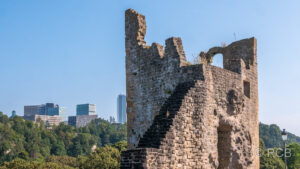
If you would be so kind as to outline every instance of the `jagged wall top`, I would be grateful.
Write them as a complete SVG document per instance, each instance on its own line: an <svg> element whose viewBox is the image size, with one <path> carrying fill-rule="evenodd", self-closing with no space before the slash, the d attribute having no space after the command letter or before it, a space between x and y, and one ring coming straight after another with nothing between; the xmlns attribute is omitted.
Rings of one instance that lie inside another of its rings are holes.
<svg viewBox="0 0 300 169"><path fill-rule="evenodd" d="M166 57L172 57L174 62L174 58L179 63L175 64L181 67L182 66L187 66L186 57L184 52L181 38L177 37L173 37L169 38L165 41L165 48L161 45L157 43L154 43L150 46L147 45L145 40L146 30L146 25L145 16L132 9L128 9L125 13L125 30L126 38L125 42L126 50L127 55L133 54L132 49L142 48L151 53L152 57L145 59L152 60L161 61L167 64L169 59ZM208 50L208 52L201 52L199 55L201 59L201 64L211 64L214 56L219 53L223 55L223 65L224 69L230 70L237 73L241 73L244 65L246 69L250 69L250 66L256 65L256 40L253 36L253 38L245 39L238 41L234 42L228 46L222 47L214 47ZM139 57L139 54L135 55ZM158 60L159 57L162 60Z"/></svg>
<svg viewBox="0 0 300 169"><path fill-rule="evenodd" d="M144 38L146 34L146 24L145 17L134 10L132 9L127 9L125 13L125 26L130 25L128 28L124 28L128 31L124 32L126 33L126 42L129 41L132 43L137 43L132 45L142 45L146 44Z"/></svg>
<svg viewBox="0 0 300 169"><path fill-rule="evenodd" d="M146 49L154 55L153 58L147 58L150 59L158 59L158 58L162 59L162 61L168 60L167 56L169 57L173 57L173 59L177 59L178 63L179 66L183 66L186 65L186 59L183 47L181 38L177 37L173 37L169 38L165 41L165 48L161 45L157 43L152 43L152 45L151 46L147 46L146 41L144 40L146 33L146 24L145 17L134 10L132 9L128 9L125 13L125 32L126 38L125 43L127 55L131 52L127 50L133 49L138 47Z"/></svg>

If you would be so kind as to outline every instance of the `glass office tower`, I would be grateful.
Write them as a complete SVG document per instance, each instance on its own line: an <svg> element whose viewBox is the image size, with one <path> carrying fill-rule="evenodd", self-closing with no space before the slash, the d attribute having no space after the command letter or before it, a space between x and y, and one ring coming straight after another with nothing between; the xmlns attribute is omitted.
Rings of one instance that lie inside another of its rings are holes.
<svg viewBox="0 0 300 169"><path fill-rule="evenodd" d="M119 96L118 94L117 103L117 119L118 123L123 123L127 122L126 106L126 96L121 94Z"/></svg>
<svg viewBox="0 0 300 169"><path fill-rule="evenodd" d="M94 104L80 104L76 106L76 114L77 116L82 115L97 115L96 112L96 105Z"/></svg>

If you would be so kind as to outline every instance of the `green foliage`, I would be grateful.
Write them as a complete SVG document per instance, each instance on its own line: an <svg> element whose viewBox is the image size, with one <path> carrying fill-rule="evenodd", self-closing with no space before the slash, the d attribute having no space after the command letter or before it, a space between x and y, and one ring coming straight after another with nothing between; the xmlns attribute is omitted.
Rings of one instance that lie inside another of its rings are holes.
<svg viewBox="0 0 300 169"><path fill-rule="evenodd" d="M43 162L33 161L35 162L30 161L26 161L22 159L14 159L13 161L9 162L5 162L3 166L0 167L0 169L76 169L72 167L67 165L64 165L60 163L50 162Z"/></svg>
<svg viewBox="0 0 300 169"><path fill-rule="evenodd" d="M283 142L280 128L276 125L275 124L267 125L260 123L259 128L259 133L261 140L261 142L265 144L266 148L282 148L283 146ZM291 153L291 157L287 157L287 160L288 168L295 169L299 169L300 167L300 147L299 145L300 141L300 137L293 135L295 134L288 133L288 140L287 144L288 144L287 148L290 149ZM283 152L281 152L282 159L278 160L280 159L271 155L267 156L267 155L262 156L260 161L261 165L261 168L284 168L283 156ZM263 147L265 153L266 155L267 150Z"/></svg>
<svg viewBox="0 0 300 169"><path fill-rule="evenodd" d="M24 120L19 117L9 118L0 112L0 169L6 169L10 168L21 169L41 169L45 168L56 169L83 169L104 168L112 169L119 168L121 152L127 149L126 134L126 125L114 125L102 119L95 120L86 126L81 128L76 128L63 124L54 127L50 131L42 122L38 123L34 123ZM276 125L267 125L260 123L260 148L261 152L260 163L262 169L270 169L274 168L279 169L284 168L283 160L274 154L269 154L267 148L278 147L282 147L283 142L281 136L281 129ZM292 153L291 157L287 158L289 168L300 169L300 147L297 143L289 144L292 142L300 142L300 138L288 132L289 143L288 147ZM92 153L94 145L98 147Z"/></svg>
<svg viewBox="0 0 300 169"><path fill-rule="evenodd" d="M296 143L300 144L300 137L297 136L291 133L288 133L288 144L295 143Z"/></svg>
<svg viewBox="0 0 300 169"><path fill-rule="evenodd" d="M34 123L23 119L17 116L13 118L9 118L0 112L0 165L18 158L15 163L26 163L21 159L28 161L42 161L46 158L52 155L57 156L68 156L75 157L83 155L87 156L91 154L91 148L94 146L100 147L106 145L113 144L126 139L126 124L114 125L102 119L96 119L85 127L80 128L76 128L62 123L58 126L54 126L50 131L42 122L38 123ZM52 165L52 161L49 161L49 165ZM15 165L12 162L10 165Z"/></svg>
<svg viewBox="0 0 300 169"><path fill-rule="evenodd" d="M113 147L109 146L104 146L106 147L101 147L96 149L96 151L92 153L82 166L83 168L90 169L116 169L120 168L120 151L117 149Z"/></svg>
<svg viewBox="0 0 300 169"><path fill-rule="evenodd" d="M266 148L281 147L283 147L283 142L282 138L281 133L282 132L278 126L274 124L268 125L261 123L259 125L259 137L264 141ZM288 133L288 144L295 142L300 143L300 137L295 136L294 134Z"/></svg>
<svg viewBox="0 0 300 169"><path fill-rule="evenodd" d="M271 168L278 169L284 169L284 158L282 149L280 148L270 148L274 150L271 151L265 148L264 143L262 139L260 139L260 168L263 169L273 169ZM286 154L287 156L287 165L289 169L299 169L300 167L300 145L297 143L292 143L288 145L287 148L288 149ZM280 150L277 154L276 152L277 150L281 149Z"/></svg>
<svg viewBox="0 0 300 169"><path fill-rule="evenodd" d="M51 149L51 154L61 156L67 155L66 154L65 146L63 141L59 141L53 145Z"/></svg>
<svg viewBox="0 0 300 169"><path fill-rule="evenodd" d="M260 123L259 128L259 132L260 138L264 141L266 148L281 147L283 147L283 142L281 134L281 130L280 129L277 125L273 124L271 125L267 125Z"/></svg>
<svg viewBox="0 0 300 169"><path fill-rule="evenodd" d="M267 149L266 150L263 142L260 138L260 169L284 169L284 163L281 158L280 159L278 155L277 157L277 153L271 153L269 153L274 151L269 151ZM276 149L275 151L276 152Z"/></svg>
<svg viewBox="0 0 300 169"><path fill-rule="evenodd" d="M120 152L123 151L127 150L127 141L122 141L118 142L112 145L112 147L113 147L119 150Z"/></svg>
<svg viewBox="0 0 300 169"><path fill-rule="evenodd" d="M36 165L36 169L74 169L74 168L69 166L63 165L59 163L47 162L41 162Z"/></svg>
<svg viewBox="0 0 300 169"><path fill-rule="evenodd" d="M78 166L77 159L75 157L65 156L50 156L46 158L45 161L45 162L54 163L58 163L62 165L62 166L66 166L76 168Z"/></svg>
<svg viewBox="0 0 300 169"><path fill-rule="evenodd" d="M0 169L32 169L36 168L36 165L32 162L26 161L22 159L14 159L13 161L9 162L5 162L3 166L0 167Z"/></svg>
<svg viewBox="0 0 300 169"><path fill-rule="evenodd" d="M300 145L296 143L293 143L289 145L288 144L287 148L290 149L291 155L290 157L288 153L287 154L287 160L288 168L293 169L299 169L300 167Z"/></svg>
<svg viewBox="0 0 300 169"><path fill-rule="evenodd" d="M115 169L120 168L120 162L121 150L126 150L127 143L124 140L119 142L112 145L98 148L92 153L88 156L78 156L77 158L68 156L50 156L45 159L40 161L36 160L35 161L25 160L17 158L9 162L4 162L0 169L42 169L46 168L49 169Z"/></svg>

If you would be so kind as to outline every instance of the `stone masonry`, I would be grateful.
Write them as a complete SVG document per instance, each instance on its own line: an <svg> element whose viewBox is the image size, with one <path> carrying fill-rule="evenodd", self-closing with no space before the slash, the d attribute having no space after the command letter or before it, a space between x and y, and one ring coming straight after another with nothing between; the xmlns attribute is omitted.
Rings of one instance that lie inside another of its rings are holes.
<svg viewBox="0 0 300 169"><path fill-rule="evenodd" d="M167 39L164 46L154 43L149 47L144 40L146 33L146 26L145 17L131 8L125 12L126 82L127 92L128 150L122 153L121 168L126 169L140 168L155 169L169 168L232 169L259 169L259 158L257 154L259 141L258 126L258 96L256 39L254 38L240 40L224 47L215 47L206 52L201 52L200 55L202 64L188 65L180 38L174 37ZM215 54L223 54L223 69L210 65Z"/></svg>

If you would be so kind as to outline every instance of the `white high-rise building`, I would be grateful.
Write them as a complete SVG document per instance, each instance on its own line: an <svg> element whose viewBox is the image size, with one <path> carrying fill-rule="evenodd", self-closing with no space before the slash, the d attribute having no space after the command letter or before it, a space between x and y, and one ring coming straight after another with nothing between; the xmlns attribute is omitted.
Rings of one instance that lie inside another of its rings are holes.
<svg viewBox="0 0 300 169"><path fill-rule="evenodd" d="M123 123L127 122L126 106L126 96L121 94L119 96L118 94L117 103L117 122L119 123Z"/></svg>

